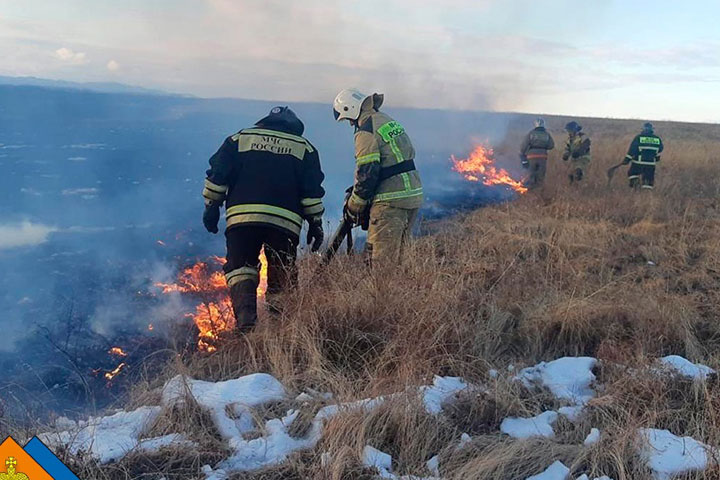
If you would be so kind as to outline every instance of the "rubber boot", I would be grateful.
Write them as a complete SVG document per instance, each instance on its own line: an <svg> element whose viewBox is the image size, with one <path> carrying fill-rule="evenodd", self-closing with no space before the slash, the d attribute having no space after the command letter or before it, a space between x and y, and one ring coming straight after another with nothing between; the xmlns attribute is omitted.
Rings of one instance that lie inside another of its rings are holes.
<svg viewBox="0 0 720 480"><path fill-rule="evenodd" d="M236 320L236 328L239 333L246 333L251 331L257 323L257 286L256 282L250 280L246 280L233 285L230 289L230 296Z"/></svg>

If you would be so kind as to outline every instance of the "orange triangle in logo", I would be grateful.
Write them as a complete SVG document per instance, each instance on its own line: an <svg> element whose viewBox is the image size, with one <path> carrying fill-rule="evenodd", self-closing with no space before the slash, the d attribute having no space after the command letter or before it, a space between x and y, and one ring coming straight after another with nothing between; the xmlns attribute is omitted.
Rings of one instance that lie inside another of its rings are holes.
<svg viewBox="0 0 720 480"><path fill-rule="evenodd" d="M24 474L30 480L55 480L10 436L0 446L0 478L13 478L7 475L9 474L7 467L8 461L13 465L17 478L22 478L19 474ZM12 456L12 460L7 460L11 458Z"/></svg>

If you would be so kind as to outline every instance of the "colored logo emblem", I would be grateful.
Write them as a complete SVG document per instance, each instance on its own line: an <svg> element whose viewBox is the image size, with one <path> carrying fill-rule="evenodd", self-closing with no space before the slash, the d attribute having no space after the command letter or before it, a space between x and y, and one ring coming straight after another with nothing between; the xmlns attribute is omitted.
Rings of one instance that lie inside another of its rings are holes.
<svg viewBox="0 0 720 480"><path fill-rule="evenodd" d="M36 437L29 441L23 449L12 437L8 437L0 446L0 461L4 461L5 470L0 472L0 480L79 480L77 476L53 454L51 450Z"/></svg>

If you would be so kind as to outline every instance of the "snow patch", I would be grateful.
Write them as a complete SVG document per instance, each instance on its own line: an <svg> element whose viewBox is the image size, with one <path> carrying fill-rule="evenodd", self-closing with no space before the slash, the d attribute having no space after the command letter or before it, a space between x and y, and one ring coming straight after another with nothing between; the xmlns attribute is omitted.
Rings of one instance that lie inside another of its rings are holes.
<svg viewBox="0 0 720 480"><path fill-rule="evenodd" d="M155 421L161 412L161 407L149 407L145 406L130 412L119 412L111 416L91 418L86 422L81 422L74 428L54 433L44 433L39 435L40 440L52 447L65 447L72 453L76 455L80 452L86 452L93 456L98 462L103 464L120 459L141 445L139 438ZM154 443L147 444L142 448L151 448L161 446L169 446L166 440L154 439Z"/></svg>
<svg viewBox="0 0 720 480"><path fill-rule="evenodd" d="M392 472L392 456L374 448L374 447L368 445L364 447L363 454L363 463L366 467L375 468L379 474L378 478L383 478L397 480L439 480L434 477L419 477L410 475L406 476L398 476Z"/></svg>
<svg viewBox="0 0 720 480"><path fill-rule="evenodd" d="M426 462L426 465L431 474L435 476L440 476L439 467L439 457L440 456L436 455Z"/></svg>
<svg viewBox="0 0 720 480"><path fill-rule="evenodd" d="M584 411L584 406L573 406L571 407L562 407L558 409L558 413L566 417L569 421L573 422L578 422Z"/></svg>
<svg viewBox="0 0 720 480"><path fill-rule="evenodd" d="M388 454L378 450L368 445L364 447L363 454L363 464L368 467L374 468L378 471L381 478L394 478L395 476L391 473L392 467L392 457Z"/></svg>
<svg viewBox="0 0 720 480"><path fill-rule="evenodd" d="M468 444L471 442L471 437L466 433L462 433L460 440L458 444L454 450L458 451L462 449Z"/></svg>
<svg viewBox="0 0 720 480"><path fill-rule="evenodd" d="M138 443L137 450L147 453L156 453L165 448L182 448L186 449L199 447L196 443L187 439L183 434L170 434L164 436L145 439Z"/></svg>
<svg viewBox="0 0 720 480"><path fill-rule="evenodd" d="M674 355L663 357L660 361L664 367L674 371L683 376L697 380L705 380L709 376L715 373L715 370L702 364L695 364L680 356Z"/></svg>
<svg viewBox="0 0 720 480"><path fill-rule="evenodd" d="M468 388L468 384L458 377L445 377L435 376L433 382L432 386L421 387L421 391L425 407L429 414L438 415L442 410L442 405L460 392Z"/></svg>
<svg viewBox="0 0 720 480"><path fill-rule="evenodd" d="M705 470L709 464L709 453L716 455L715 451L706 445L689 437L678 437L667 430L647 429L642 429L638 432L643 442L640 455L652 471L656 480L668 480L677 475L695 471Z"/></svg>
<svg viewBox="0 0 720 480"><path fill-rule="evenodd" d="M600 431L596 428L592 428L591 431L583 442L585 446L590 446L595 444L599 442L600 438Z"/></svg>
<svg viewBox="0 0 720 480"><path fill-rule="evenodd" d="M552 426L556 421L558 417L558 413L554 411L547 411L537 416L529 418L519 418L511 417L505 418L501 424L500 428L502 432L514 438L521 439L526 439L539 436L550 438L554 437L554 431Z"/></svg>
<svg viewBox="0 0 720 480"><path fill-rule="evenodd" d="M573 404L585 405L595 394L591 387L596 378L592 371L597 363L597 359L590 357L565 357L551 362L542 362L536 366L523 369L515 378L521 381L528 389L538 384L548 388L557 398L567 400Z"/></svg>
<svg viewBox="0 0 720 480"><path fill-rule="evenodd" d="M220 434L228 441L256 428L250 409L254 407L275 401L280 401L286 398L286 391L280 382L270 375L258 373L227 381L217 383L196 380L181 376L176 376L167 383L163 389L162 396L162 403L166 406L172 406L184 403L188 394L196 401L198 405L208 410L211 414Z"/></svg>
<svg viewBox="0 0 720 480"><path fill-rule="evenodd" d="M556 461L542 473L527 478L526 480L567 480L570 470L569 468L565 466L562 462Z"/></svg>

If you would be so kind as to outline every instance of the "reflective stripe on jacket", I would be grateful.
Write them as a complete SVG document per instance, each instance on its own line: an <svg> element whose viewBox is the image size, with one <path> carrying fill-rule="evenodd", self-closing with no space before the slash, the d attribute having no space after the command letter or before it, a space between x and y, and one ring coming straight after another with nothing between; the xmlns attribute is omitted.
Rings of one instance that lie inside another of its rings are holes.
<svg viewBox="0 0 720 480"><path fill-rule="evenodd" d="M626 159L636 164L643 165L650 165L654 166L660 159L660 155L664 148L662 140L656 135L649 133L642 133L634 138L630 145Z"/></svg>
<svg viewBox="0 0 720 480"><path fill-rule="evenodd" d="M553 150L555 146L554 140L544 127L537 127L527 134L521 146L521 155L528 159L547 159L549 150Z"/></svg>
<svg viewBox="0 0 720 480"><path fill-rule="evenodd" d="M353 193L349 201L349 207L357 212L374 203L384 203L400 208L419 208L423 200L423 190L420 176L413 164L403 164L415 159L415 150L403 126L387 115L376 110L380 105L375 104L374 108L363 112L360 117L355 135L355 150L356 166ZM396 165L407 166L409 170L398 174L383 179L382 170Z"/></svg>
<svg viewBox="0 0 720 480"><path fill-rule="evenodd" d="M283 130L281 124L270 128L249 128L227 138L221 147L211 158L203 193L206 203L225 204L228 229L241 225L265 225L280 229L294 236L299 236L304 220L321 217L324 211L322 200L325 192L322 186L324 175L321 169L318 152L304 137Z"/></svg>
<svg viewBox="0 0 720 480"><path fill-rule="evenodd" d="M569 136L565 148L565 153L564 158L568 158L572 161L587 163L591 162L591 139L581 132L577 134Z"/></svg>

